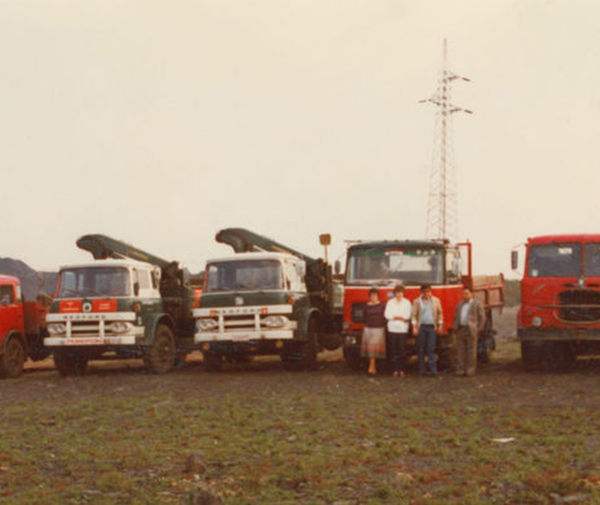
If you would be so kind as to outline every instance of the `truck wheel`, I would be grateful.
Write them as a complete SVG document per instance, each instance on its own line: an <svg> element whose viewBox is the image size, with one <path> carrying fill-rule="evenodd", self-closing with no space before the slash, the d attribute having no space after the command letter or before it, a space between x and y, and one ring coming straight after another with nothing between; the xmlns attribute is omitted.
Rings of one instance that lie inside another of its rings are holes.
<svg viewBox="0 0 600 505"><path fill-rule="evenodd" d="M311 318L308 325L307 336L307 340L303 342L289 342L284 348L281 353L281 358L284 368L288 370L309 370L316 367L317 359L318 324L315 318Z"/></svg>
<svg viewBox="0 0 600 505"><path fill-rule="evenodd" d="M222 357L218 354L214 352L209 351L205 351L203 354L203 361L205 368L208 372L217 372L221 371L223 362Z"/></svg>
<svg viewBox="0 0 600 505"><path fill-rule="evenodd" d="M351 347L343 347L343 353L346 364L353 370L357 371L361 370L362 366L362 361L359 348Z"/></svg>
<svg viewBox="0 0 600 505"><path fill-rule="evenodd" d="M44 359L51 355L50 350L43 345L44 338L48 336L47 330L42 329L39 334L33 340L30 344L29 357L32 361L39 361Z"/></svg>
<svg viewBox="0 0 600 505"><path fill-rule="evenodd" d="M300 367L307 370L315 368L317 363L317 341L319 333L319 328L316 320L313 316L309 321L307 333L307 341L300 343Z"/></svg>
<svg viewBox="0 0 600 505"><path fill-rule="evenodd" d="M26 355L24 347L20 339L16 337L11 337L5 346L4 353L0 359L0 376L8 378L14 378L18 377L22 374L24 363L26 359Z"/></svg>
<svg viewBox="0 0 600 505"><path fill-rule="evenodd" d="M158 374L163 374L168 372L174 367L176 353L174 336L170 328L163 324L158 324L156 328L154 340L147 352L144 360L151 373Z"/></svg>
<svg viewBox="0 0 600 505"><path fill-rule="evenodd" d="M456 349L452 347L447 347L439 350L438 353L438 370L444 372L455 372L457 363Z"/></svg>
<svg viewBox="0 0 600 505"><path fill-rule="evenodd" d="M576 354L574 345L569 342L551 342L545 344L543 348L544 354L543 359L543 363L545 371L554 372L571 372L574 366L576 359Z"/></svg>
<svg viewBox="0 0 600 505"><path fill-rule="evenodd" d="M521 355L522 359L523 367L526 372L534 372L540 369L543 359L543 354L544 349L542 347L531 342L521 342Z"/></svg>
<svg viewBox="0 0 600 505"><path fill-rule="evenodd" d="M491 360L491 356L496 347L495 342L493 335L488 335L482 338L484 339L478 344L478 349L477 358L479 363L485 364L489 364Z"/></svg>
<svg viewBox="0 0 600 505"><path fill-rule="evenodd" d="M492 327L492 315L490 310L486 315L486 322L478 340L477 358L479 363L485 364L489 364L491 360L491 355L496 348L496 344Z"/></svg>
<svg viewBox="0 0 600 505"><path fill-rule="evenodd" d="M87 367L88 361L87 357L86 357L74 352L64 351L57 351L59 350L53 352L54 363L56 368L60 375L64 377L75 376L84 376Z"/></svg>

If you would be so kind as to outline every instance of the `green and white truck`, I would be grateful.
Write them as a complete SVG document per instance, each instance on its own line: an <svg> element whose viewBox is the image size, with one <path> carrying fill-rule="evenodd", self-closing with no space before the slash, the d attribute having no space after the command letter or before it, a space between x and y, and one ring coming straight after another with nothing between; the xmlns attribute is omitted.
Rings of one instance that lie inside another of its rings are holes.
<svg viewBox="0 0 600 505"><path fill-rule="evenodd" d="M316 363L318 350L325 349L333 350L341 345L342 306L335 296L331 267L326 261L309 257L277 242L241 228L230 228L219 231L216 241L230 245L237 254L207 261L202 295L198 308L192 309L196 323L195 343L200 345L207 370L218 370L224 362L245 361L255 355L279 355L285 365L311 369ZM329 236L323 234L321 244L328 245Z"/></svg>
<svg viewBox="0 0 600 505"><path fill-rule="evenodd" d="M95 258L93 262L61 267L56 296L46 317L48 336L43 343L52 351L57 370L62 376L83 375L89 360L105 359L142 358L151 372L156 373L167 373L185 354L193 349L194 322L190 312L198 300L199 292L185 285L182 270L176 262L169 262L140 250L125 243L102 235L85 235L77 241L77 246L90 252Z"/></svg>

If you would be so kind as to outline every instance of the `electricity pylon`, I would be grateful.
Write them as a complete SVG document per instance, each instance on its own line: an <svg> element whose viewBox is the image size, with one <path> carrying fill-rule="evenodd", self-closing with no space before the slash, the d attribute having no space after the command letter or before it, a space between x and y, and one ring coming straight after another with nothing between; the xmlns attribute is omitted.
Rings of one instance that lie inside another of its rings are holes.
<svg viewBox="0 0 600 505"><path fill-rule="evenodd" d="M418 101L421 103L433 103L436 107L436 120L432 164L430 174L426 232L427 238L456 240L458 232L458 214L455 169L453 162L451 131L451 123L452 115L458 112L472 114L472 111L452 104L450 99L451 93L451 83L456 80L471 82L468 78L459 76L448 70L447 65L447 46L446 39L444 39L443 58L443 67L439 77L437 89L434 95L427 99Z"/></svg>

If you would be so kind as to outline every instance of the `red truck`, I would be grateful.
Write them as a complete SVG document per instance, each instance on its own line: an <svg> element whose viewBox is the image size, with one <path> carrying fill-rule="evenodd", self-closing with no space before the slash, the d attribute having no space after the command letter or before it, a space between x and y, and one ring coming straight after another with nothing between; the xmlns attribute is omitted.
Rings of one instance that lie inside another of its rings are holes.
<svg viewBox="0 0 600 505"><path fill-rule="evenodd" d="M49 355L49 351L45 350L43 346L43 339L46 334L45 315L47 310L44 304L39 302L27 302L23 299L19 279L11 276L0 275L0 376L12 378L22 375L24 364L28 357L34 360L43 359Z"/></svg>
<svg viewBox="0 0 600 505"><path fill-rule="evenodd" d="M528 371L547 369L569 370L575 363L577 355L600 354L600 234L564 234L540 236L528 239L526 245L524 271L521 283L521 302L517 317L518 337L520 341L523 366ZM519 254L515 249L512 253L511 262L514 271L519 265Z"/></svg>
<svg viewBox="0 0 600 505"><path fill-rule="evenodd" d="M462 297L462 286L467 285L472 288L475 296L484 306L487 318L486 325L479 338L478 347L479 362L488 362L495 347L494 331L492 327L492 308L504 306L504 276L472 276L472 247L470 242L453 244L446 240L422 241L400 241L356 242L351 244L347 249L346 274L344 283L343 336L343 347L345 360L353 368L360 368L363 364L360 354L364 316L363 311L368 298L368 292L374 286L378 288L381 301L389 299L396 284L402 283L405 287L405 295L411 302L419 296L421 284L431 284L433 295L441 300L445 327L437 338L437 351L440 369L450 369L454 366L455 346L452 324L455 310ZM407 352L416 354L416 338L410 333L406 343Z"/></svg>

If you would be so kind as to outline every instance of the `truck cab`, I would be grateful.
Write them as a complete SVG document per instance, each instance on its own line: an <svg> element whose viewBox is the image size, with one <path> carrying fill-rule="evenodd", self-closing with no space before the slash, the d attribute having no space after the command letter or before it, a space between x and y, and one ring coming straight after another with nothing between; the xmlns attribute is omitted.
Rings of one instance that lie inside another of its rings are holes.
<svg viewBox="0 0 600 505"><path fill-rule="evenodd" d="M485 306L488 323L479 339L478 354L480 361L487 362L496 345L491 325L491 307L503 306L504 282L502 277L472 276L472 250L470 242L453 244L446 240L385 240L369 242L356 241L350 244L347 251L346 274L344 285L343 348L346 361L353 368L360 368L363 364L360 355L364 322L364 307L368 300L368 292L373 287L378 288L380 300L385 302L393 296L392 292L395 284L403 284L405 288L405 297L412 302L420 295L420 285L431 284L432 294L440 299L443 311L444 327L437 337L437 349L441 368L451 368L453 364L454 335L451 329L456 306L462 299L462 285L472 287L475 296ZM407 352L416 353L416 339L410 332L406 344Z"/></svg>
<svg viewBox="0 0 600 505"><path fill-rule="evenodd" d="M0 375L4 377L16 377L21 374L26 357L26 346L24 328L24 316L20 284L18 279L11 276L0 275Z"/></svg>
<svg viewBox="0 0 600 505"><path fill-rule="evenodd" d="M59 348L63 346L110 346L133 345L144 340L146 329L142 322L142 306L146 309L160 307L161 299L158 289L160 278L160 271L156 267L131 260L118 260L108 259L96 261L92 264L82 264L60 268L56 298L47 317L49 337L44 344L51 348Z"/></svg>
<svg viewBox="0 0 600 505"><path fill-rule="evenodd" d="M46 334L45 321L46 306L36 301L25 301L23 297L19 279L11 276L0 275L0 377L13 378L20 376L23 372L24 364L28 357L34 360L41 360L48 356L48 352L44 349L42 344L43 338Z"/></svg>
<svg viewBox="0 0 600 505"><path fill-rule="evenodd" d="M216 240L232 246L236 254L229 257L209 260L206 267L203 290L199 305L193 312L196 323L195 343L201 345L207 370L216 370L225 362L245 361L256 355L279 355L285 365L310 368L315 365L318 351L322 348L331 349L339 347L339 336L334 335L337 320L341 324L341 314L335 312L331 273L328 265L322 260L315 260L274 241L244 229L232 228L219 231Z"/></svg>
<svg viewBox="0 0 600 505"><path fill-rule="evenodd" d="M517 324L524 369L530 371L547 368L568 370L573 366L578 355L600 355L600 234L563 234L532 237L527 240L523 276L521 282L521 304L518 311ZM513 250L512 263L513 269L518 268L518 252Z"/></svg>
<svg viewBox="0 0 600 505"><path fill-rule="evenodd" d="M204 287L199 308L192 310L196 321L195 343L201 344L207 365L216 365L225 360L233 362L247 359L248 355L281 354L284 360L293 360L293 356L298 350L293 344L297 339L306 340L315 336L309 335L311 316L317 317L317 311L311 307L304 277L306 269L304 261L289 254L251 252L238 254L232 257L211 260L207 262ZM311 360L317 356L306 356ZM311 348L308 352L317 352Z"/></svg>
<svg viewBox="0 0 600 505"><path fill-rule="evenodd" d="M177 265L159 259L116 240L100 235L89 235L79 239L78 246L92 252L97 259L93 262L61 267L56 295L47 318L49 335L44 344L52 351L57 369L62 376L83 374L90 359L142 358L152 373L165 373L173 367L177 358L193 348L193 322L190 312L195 300L195 292L183 284ZM147 261L140 261L131 257L142 258Z"/></svg>

